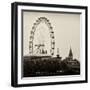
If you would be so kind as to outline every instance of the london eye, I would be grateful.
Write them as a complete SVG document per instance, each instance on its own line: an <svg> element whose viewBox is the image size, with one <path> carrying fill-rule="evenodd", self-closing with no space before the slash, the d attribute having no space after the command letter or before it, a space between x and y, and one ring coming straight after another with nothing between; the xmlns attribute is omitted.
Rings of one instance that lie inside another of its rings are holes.
<svg viewBox="0 0 90 90"><path fill-rule="evenodd" d="M45 17L40 17L35 21L37 22L33 23L32 30L30 31L29 44L29 53L30 55L34 55L34 53L38 54L38 53L42 55L43 53L43 55L47 54L47 50L44 50L45 44L43 43L39 43L34 45L35 35L35 34L37 30L38 25L41 23L46 23L44 24L48 27L50 39L50 50L49 51L51 56L55 55L54 54L55 44L55 40L53 28L51 25L50 21ZM36 48L34 51L35 46ZM44 31L43 30L43 32L44 32ZM42 37L42 39L43 39L43 38Z"/></svg>

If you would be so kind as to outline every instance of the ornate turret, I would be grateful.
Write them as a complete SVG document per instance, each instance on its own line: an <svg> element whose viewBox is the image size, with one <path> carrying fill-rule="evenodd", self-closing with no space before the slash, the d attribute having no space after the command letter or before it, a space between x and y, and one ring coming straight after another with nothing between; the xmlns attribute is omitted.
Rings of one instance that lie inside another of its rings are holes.
<svg viewBox="0 0 90 90"><path fill-rule="evenodd" d="M59 58L59 48L57 48L57 58Z"/></svg>
<svg viewBox="0 0 90 90"><path fill-rule="evenodd" d="M60 57L59 48L57 48L57 58L61 59L63 57Z"/></svg>

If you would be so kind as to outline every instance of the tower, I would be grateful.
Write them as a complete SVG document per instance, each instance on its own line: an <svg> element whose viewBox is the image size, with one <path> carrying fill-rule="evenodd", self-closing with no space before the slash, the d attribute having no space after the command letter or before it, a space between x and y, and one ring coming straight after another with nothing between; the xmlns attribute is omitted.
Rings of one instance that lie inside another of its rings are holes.
<svg viewBox="0 0 90 90"><path fill-rule="evenodd" d="M57 48L57 58L59 58L59 48Z"/></svg>
<svg viewBox="0 0 90 90"><path fill-rule="evenodd" d="M73 55L71 47L70 46L69 56L67 56L71 59L73 59Z"/></svg>

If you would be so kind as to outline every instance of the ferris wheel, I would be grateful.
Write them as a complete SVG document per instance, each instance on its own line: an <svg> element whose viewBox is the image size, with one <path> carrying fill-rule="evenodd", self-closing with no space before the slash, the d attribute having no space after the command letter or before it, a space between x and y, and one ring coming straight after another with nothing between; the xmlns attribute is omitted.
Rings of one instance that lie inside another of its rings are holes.
<svg viewBox="0 0 90 90"><path fill-rule="evenodd" d="M45 17L40 17L40 19L39 17L33 25L32 29L30 33L29 42L29 54L31 54L32 55L34 51L33 49L34 47L33 43L34 39L34 36L37 28L40 23L44 22L47 26L49 30L50 36L50 46L51 44L50 49L50 53L52 57L54 54L55 44L55 40L53 28L51 25L51 24L47 18ZM39 45L38 49L40 46L45 46L43 45Z"/></svg>

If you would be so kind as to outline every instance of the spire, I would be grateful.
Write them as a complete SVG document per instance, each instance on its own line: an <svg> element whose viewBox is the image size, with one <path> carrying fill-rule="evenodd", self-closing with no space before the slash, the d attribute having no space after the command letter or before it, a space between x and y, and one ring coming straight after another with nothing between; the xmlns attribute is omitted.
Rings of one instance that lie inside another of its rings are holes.
<svg viewBox="0 0 90 90"><path fill-rule="evenodd" d="M71 47L70 46L69 56L72 60L73 59L73 55Z"/></svg>

